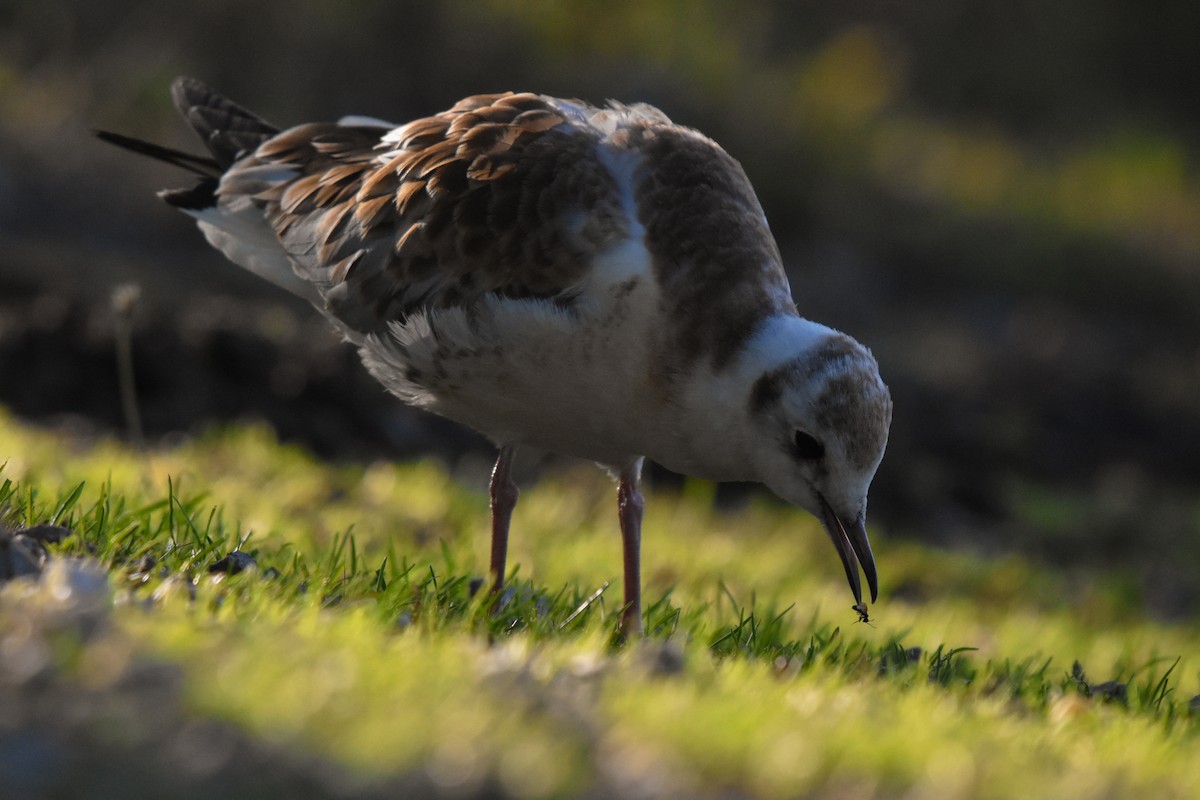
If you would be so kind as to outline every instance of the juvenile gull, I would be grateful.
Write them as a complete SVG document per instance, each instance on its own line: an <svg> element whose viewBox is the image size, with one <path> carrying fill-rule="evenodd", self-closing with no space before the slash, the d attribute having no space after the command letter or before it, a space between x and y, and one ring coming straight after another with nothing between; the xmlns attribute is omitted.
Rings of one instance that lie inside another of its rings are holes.
<svg viewBox="0 0 1200 800"><path fill-rule="evenodd" d="M615 475L624 557L624 633L640 633L641 467L646 456L675 471L712 480L759 482L818 517L840 555L859 613L865 616L859 565L875 602L879 582L865 527L866 493L886 447L892 404L872 354L851 337L799 316L766 217L741 166L714 142L646 104L601 106L522 92L467 97L447 111L398 126L362 116L279 129L192 79L179 78L172 87L174 102L211 153L203 158L104 131L100 138L199 175L194 186L160 192L165 201L195 218L208 241L235 263L313 303L357 349L367 369L400 400L480 430L500 447L490 485L492 528L490 571L493 592L504 585L509 522L519 494L510 472L516 448L528 445L595 461Z"/></svg>

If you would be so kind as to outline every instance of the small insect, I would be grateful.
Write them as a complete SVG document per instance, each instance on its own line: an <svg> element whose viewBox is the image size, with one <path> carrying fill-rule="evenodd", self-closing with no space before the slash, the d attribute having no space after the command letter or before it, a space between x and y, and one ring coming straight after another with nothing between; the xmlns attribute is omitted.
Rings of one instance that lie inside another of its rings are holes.
<svg viewBox="0 0 1200 800"><path fill-rule="evenodd" d="M860 602L850 607L855 611L856 611L859 617L858 622L870 624L870 619L866 604L862 602Z"/></svg>

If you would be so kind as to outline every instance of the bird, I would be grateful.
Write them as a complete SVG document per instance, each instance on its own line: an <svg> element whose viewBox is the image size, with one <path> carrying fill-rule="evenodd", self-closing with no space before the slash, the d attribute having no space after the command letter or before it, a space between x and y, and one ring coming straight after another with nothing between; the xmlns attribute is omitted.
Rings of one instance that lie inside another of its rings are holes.
<svg viewBox="0 0 1200 800"><path fill-rule="evenodd" d="M861 616L865 616L860 567L875 603L879 580L866 528L867 493L887 446L892 399L871 351L849 335L801 316L765 213L742 166L716 142L646 103L589 102L514 91L468 96L445 111L400 124L360 115L280 129L193 78L180 77L170 87L174 104L208 150L200 156L112 132L94 131L102 140L193 173L192 185L160 191L161 200L194 218L209 243L236 264L311 302L358 352L367 370L399 400L482 432L499 448L489 484L491 522L490 593L504 587L510 523L519 495L512 468L517 448L532 447L596 462L615 479L625 595L617 630L624 636L643 636L641 595L642 467L647 458L675 472L715 481L757 482L817 517L835 547Z"/></svg>

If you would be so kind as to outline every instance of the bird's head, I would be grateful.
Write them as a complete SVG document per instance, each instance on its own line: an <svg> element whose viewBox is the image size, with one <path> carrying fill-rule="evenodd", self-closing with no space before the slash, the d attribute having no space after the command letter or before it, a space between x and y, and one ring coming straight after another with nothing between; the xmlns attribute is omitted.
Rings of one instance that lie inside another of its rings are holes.
<svg viewBox="0 0 1200 800"><path fill-rule="evenodd" d="M892 415L891 395L879 376L876 360L867 349L845 334L832 331L794 357L760 375L752 384L748 402L759 445L755 451L759 479L782 498L809 511L821 521L841 559L857 604L862 604L859 564L866 577L873 603L879 593L876 570L865 527L868 488L883 457Z"/></svg>

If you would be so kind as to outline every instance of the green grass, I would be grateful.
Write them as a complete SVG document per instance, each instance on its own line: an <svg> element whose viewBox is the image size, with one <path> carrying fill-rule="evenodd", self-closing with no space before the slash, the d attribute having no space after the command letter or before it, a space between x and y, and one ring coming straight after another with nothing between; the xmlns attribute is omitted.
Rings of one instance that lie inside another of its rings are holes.
<svg viewBox="0 0 1200 800"><path fill-rule="evenodd" d="M273 746L327 758L362 777L418 772L455 791L495 784L516 797L570 796L591 787L658 793L729 789L761 797L1022 797L1200 796L1200 725L1192 699L1200 690L1200 642L1196 625L1164 625L1145 619L1120 576L1055 574L1014 557L984 559L915 546L873 530L884 591L868 625L858 623L834 552L811 517L763 500L731 515L712 510L705 484L648 496L644 546L648 641L621 648L613 643L620 602L620 550L611 485L593 469L572 470L525 489L513 523L511 591L495 616L471 582L485 574L487 501L483 485L460 485L434 464L331 466L276 442L263 428L234 428L143 454L107 440L82 444L0 417L0 503L16 525L55 521L77 532L54 550L97 560L111 573L113 634L92 640L56 639L53 660L66 677L103 689L139 660L165 660L181 669L186 714L222 720ZM20 624L23 593L9 587L0 596L0 641ZM252 555L255 565L237 575L209 570L234 549Z"/></svg>

